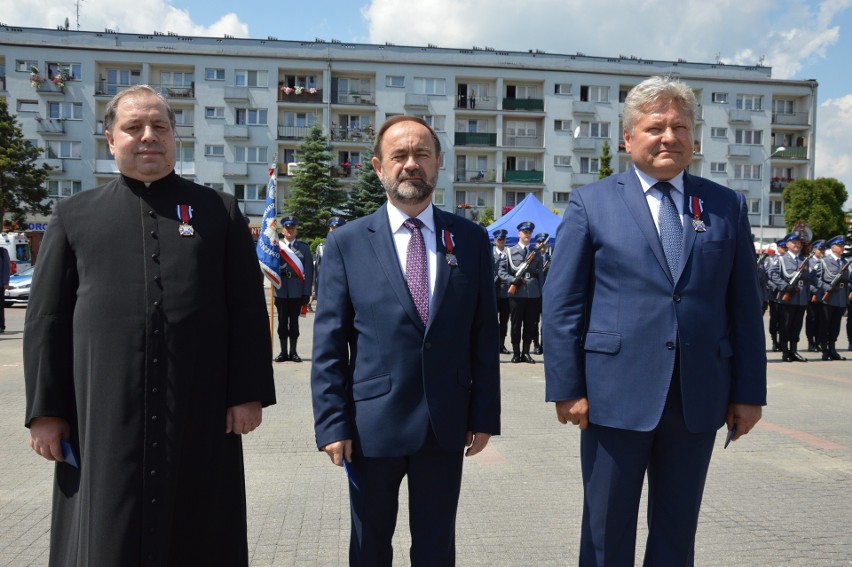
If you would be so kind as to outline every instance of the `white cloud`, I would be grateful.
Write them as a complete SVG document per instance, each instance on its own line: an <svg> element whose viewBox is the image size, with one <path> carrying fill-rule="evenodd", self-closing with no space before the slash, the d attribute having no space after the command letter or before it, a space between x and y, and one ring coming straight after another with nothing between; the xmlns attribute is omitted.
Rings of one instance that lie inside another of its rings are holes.
<svg viewBox="0 0 852 567"><path fill-rule="evenodd" d="M846 204L847 208L852 208L852 152L850 152L849 133L852 129L852 94L836 99L829 99L822 103L818 110L818 114L816 153L816 177L833 177L844 183L850 196Z"/></svg>

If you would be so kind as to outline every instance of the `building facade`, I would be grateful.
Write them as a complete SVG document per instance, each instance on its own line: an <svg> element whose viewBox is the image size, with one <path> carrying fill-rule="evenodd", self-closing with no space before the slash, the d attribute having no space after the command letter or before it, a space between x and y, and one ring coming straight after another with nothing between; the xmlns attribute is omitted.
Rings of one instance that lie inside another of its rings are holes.
<svg viewBox="0 0 852 567"><path fill-rule="evenodd" d="M444 151L434 205L476 220L489 208L496 219L530 193L554 210L565 210L571 189L597 180L604 144L609 144L614 172L624 171L632 164L623 144L621 117L624 98L629 89L651 75L676 75L693 87L699 102L691 171L745 194L755 235L771 242L785 232L781 191L790 180L814 177L817 81L772 80L770 68L615 57L501 51L488 48L459 49L359 44L181 36L168 33L136 34L0 27L0 94L18 119L26 139L46 150L43 160L55 168L47 185L53 200L108 182L118 174L104 135L103 118L107 102L116 92L135 84L149 84L167 98L177 114L178 174L237 196L253 227L260 225L270 162L277 162L280 208L288 196L288 180L296 165L295 150L313 124L319 124L333 145L332 172L350 186L360 162L365 159L374 129L391 115L406 114L423 117L438 131ZM44 219L33 218L32 230L44 225Z"/></svg>

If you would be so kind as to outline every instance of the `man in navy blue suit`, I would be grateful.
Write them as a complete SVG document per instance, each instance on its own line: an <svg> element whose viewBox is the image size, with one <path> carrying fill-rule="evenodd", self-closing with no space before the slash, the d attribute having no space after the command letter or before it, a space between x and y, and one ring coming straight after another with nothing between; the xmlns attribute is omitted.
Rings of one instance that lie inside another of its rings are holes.
<svg viewBox="0 0 852 567"><path fill-rule="evenodd" d="M345 464L349 478L351 517L350 565L383 566L392 565L392 538L396 523L400 482L407 476L412 543L411 565L437 567L455 565L455 520L460 490L463 455L471 456L483 450L491 435L499 434L500 414L498 331L491 251L487 231L462 217L433 208L431 200L440 167L441 145L435 133L423 120L408 116L395 116L383 124L376 138L372 163L387 192L388 203L374 213L333 231L326 242L320 284L324 293L315 315L312 382L316 443L339 466Z"/></svg>
<svg viewBox="0 0 852 567"><path fill-rule="evenodd" d="M580 426L584 503L580 555L580 565L633 566L639 503L646 472L648 479L648 535L645 565L692 565L700 503L717 429L726 423L735 440L748 433L759 420L766 397L765 341L751 232L744 197L729 189L685 172L691 161L696 100L691 88L679 81L654 76L630 90L624 106L624 141L635 167L574 191L557 235L553 260L544 290L544 333L549 347L545 362L547 400L555 402L558 421Z"/></svg>

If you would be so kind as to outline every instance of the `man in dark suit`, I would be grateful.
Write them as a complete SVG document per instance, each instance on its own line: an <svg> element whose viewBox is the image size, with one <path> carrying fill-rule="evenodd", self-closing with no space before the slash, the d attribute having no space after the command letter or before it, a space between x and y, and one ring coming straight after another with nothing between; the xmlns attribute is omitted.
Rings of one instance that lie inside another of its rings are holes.
<svg viewBox="0 0 852 567"><path fill-rule="evenodd" d="M684 172L692 159L695 95L685 83L655 76L631 89L624 106L624 139L635 168L573 191L557 236L553 260L544 290L544 332L549 348L545 361L546 399L555 402L558 421L580 426L584 497L580 565L633 566L638 510L645 473L648 478L648 535L645 565L691 565L702 493L717 430L725 423L736 439L748 433L759 419L766 394L764 335L752 240L745 200L732 190Z"/></svg>
<svg viewBox="0 0 852 567"><path fill-rule="evenodd" d="M313 287L314 267L309 245L298 239L298 219L290 214L282 219L283 235L279 240L281 259L280 266L281 286L275 289L275 304L279 319L278 332L281 350L274 362L303 362L297 351L297 344L300 333L299 320L303 306L307 306L310 302ZM286 347L289 338L289 351Z"/></svg>
<svg viewBox="0 0 852 567"><path fill-rule="evenodd" d="M317 444L337 466L346 463L349 480L351 515L350 565L390 566L400 483L407 475L412 546L410 552L412 565L444 566L455 565L455 520L460 490L463 454L470 456L482 451L491 435L498 434L500 409L498 335L492 262L487 233L479 226L459 216L433 208L431 201L440 165L441 145L433 130L422 119L398 115L385 122L377 135L372 163L388 194L388 203L369 216L355 220L329 234L325 249L321 283L324 299L318 303L314 331L312 390Z"/></svg>

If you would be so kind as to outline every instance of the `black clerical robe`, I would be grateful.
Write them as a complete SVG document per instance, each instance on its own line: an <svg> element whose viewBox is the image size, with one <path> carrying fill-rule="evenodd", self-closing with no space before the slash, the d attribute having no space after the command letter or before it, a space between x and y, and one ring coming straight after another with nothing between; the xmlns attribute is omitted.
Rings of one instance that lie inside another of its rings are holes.
<svg viewBox="0 0 852 567"><path fill-rule="evenodd" d="M261 274L246 223L232 196L190 182L173 174L149 185L124 177L58 202L42 243L25 325L24 356L27 397L26 425L37 416L59 416L71 423L71 441L80 461L79 470L63 463L56 463L50 565L78 566L177 565L247 565L245 485L240 436L225 433L227 407L258 400L265 406L275 403L271 363L272 356Z"/></svg>

